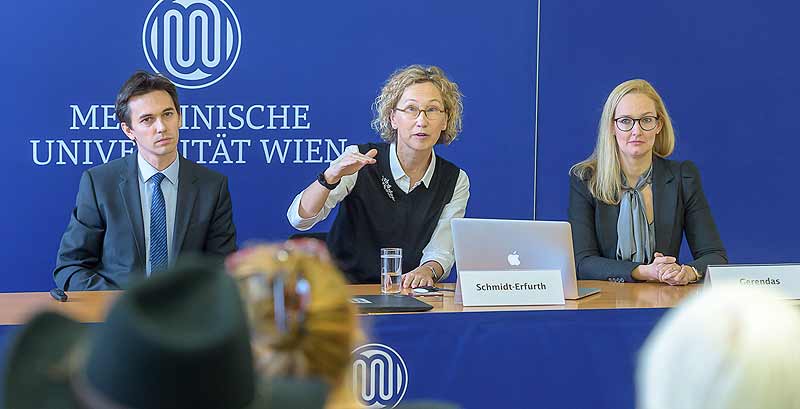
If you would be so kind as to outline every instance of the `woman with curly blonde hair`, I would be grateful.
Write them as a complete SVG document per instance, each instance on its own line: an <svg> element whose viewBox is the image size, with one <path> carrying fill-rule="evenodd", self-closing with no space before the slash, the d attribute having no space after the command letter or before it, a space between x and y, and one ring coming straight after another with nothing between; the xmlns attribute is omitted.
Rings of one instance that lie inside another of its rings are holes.
<svg viewBox="0 0 800 409"><path fill-rule="evenodd" d="M327 239L330 252L351 283L380 283L379 255L381 247L403 248L403 287L431 285L449 275L454 259L449 220L464 216L469 195L469 180L465 172L455 165L434 153L434 145L450 145L461 131L463 106L458 86L447 78L440 67L413 65L398 70L389 77L373 105L376 116L371 124L385 142L350 146L304 190L296 196L287 213L290 223L299 230L307 230L326 218L334 207L342 203Z"/></svg>

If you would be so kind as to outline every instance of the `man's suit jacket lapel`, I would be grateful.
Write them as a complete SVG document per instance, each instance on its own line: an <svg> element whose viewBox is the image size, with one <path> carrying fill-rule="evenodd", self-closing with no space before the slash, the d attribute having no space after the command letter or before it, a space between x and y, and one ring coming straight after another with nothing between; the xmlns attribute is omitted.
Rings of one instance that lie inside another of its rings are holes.
<svg viewBox="0 0 800 409"><path fill-rule="evenodd" d="M653 195L654 217L656 240L656 251L666 254L670 254L674 251L669 248L675 220L678 192L678 183L676 183L675 177L668 165L666 160L654 155L653 170Z"/></svg>
<svg viewBox="0 0 800 409"><path fill-rule="evenodd" d="M174 248L176 253L180 253L185 239L196 199L198 191L197 182L197 176L193 170L193 163L179 155L178 157L180 161L178 190L176 207Z"/></svg>
<svg viewBox="0 0 800 409"><path fill-rule="evenodd" d="M139 260L141 266L145 266L146 257L142 209L138 178L138 173L137 154L127 156L125 172L120 175L120 181L119 188L130 224L133 234Z"/></svg>

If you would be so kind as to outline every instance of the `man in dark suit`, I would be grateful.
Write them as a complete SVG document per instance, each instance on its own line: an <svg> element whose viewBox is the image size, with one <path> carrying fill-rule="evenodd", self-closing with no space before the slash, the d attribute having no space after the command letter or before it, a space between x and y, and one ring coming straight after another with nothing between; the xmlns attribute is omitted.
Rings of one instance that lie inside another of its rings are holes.
<svg viewBox="0 0 800 409"><path fill-rule="evenodd" d="M116 115L126 136L137 144L137 154L117 159L85 171L82 176L74 210L60 244L54 275L55 283L64 290L102 290L125 289L131 281L159 273L184 253L202 253L224 257L236 250L236 233L232 218L232 205L226 177L183 158L177 152L178 136L181 120L176 88L166 77L139 71L126 81L116 98Z"/></svg>

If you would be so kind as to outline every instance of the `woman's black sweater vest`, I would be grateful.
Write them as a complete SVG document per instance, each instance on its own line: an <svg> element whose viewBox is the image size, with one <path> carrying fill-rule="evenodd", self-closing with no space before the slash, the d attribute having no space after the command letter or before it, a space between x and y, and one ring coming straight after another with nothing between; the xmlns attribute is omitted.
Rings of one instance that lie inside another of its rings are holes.
<svg viewBox="0 0 800 409"><path fill-rule="evenodd" d="M365 153L373 148L378 150L377 164L364 166L359 172L355 186L348 196L340 203L340 208L327 238L329 250L350 283L380 283L380 249L384 247L398 247L403 249L403 274L419 266L423 250L430 240L445 206L451 201L460 170L457 166L437 155L435 170L428 188L421 184L406 195L395 183L389 163L390 147L387 143L375 144L358 145L360 153Z"/></svg>

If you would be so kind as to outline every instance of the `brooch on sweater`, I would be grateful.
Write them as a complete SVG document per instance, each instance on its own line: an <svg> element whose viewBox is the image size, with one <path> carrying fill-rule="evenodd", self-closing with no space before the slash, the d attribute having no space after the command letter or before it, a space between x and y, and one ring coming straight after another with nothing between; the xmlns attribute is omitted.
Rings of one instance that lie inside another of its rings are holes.
<svg viewBox="0 0 800 409"><path fill-rule="evenodd" d="M395 200L391 186L389 182L389 179L384 176L381 176L381 180L383 188L387 194L389 198L393 201L395 201Z"/></svg>

